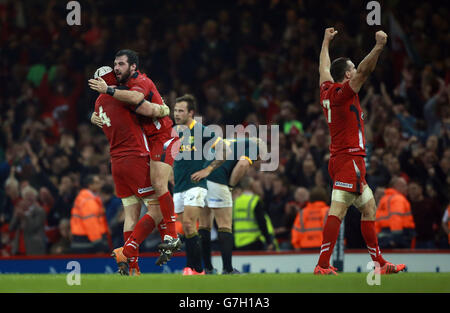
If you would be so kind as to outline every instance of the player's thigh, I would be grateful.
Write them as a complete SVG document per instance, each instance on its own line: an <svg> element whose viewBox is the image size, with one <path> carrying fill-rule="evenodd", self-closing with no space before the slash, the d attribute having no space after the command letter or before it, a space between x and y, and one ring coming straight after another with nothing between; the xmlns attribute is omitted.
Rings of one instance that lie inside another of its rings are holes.
<svg viewBox="0 0 450 313"><path fill-rule="evenodd" d="M363 220L374 221L376 217L376 203L371 189L368 185L364 185L363 193L356 198L354 202L355 208L356 206L361 213L361 220Z"/></svg>
<svg viewBox="0 0 450 313"><path fill-rule="evenodd" d="M124 209L124 231L132 231L137 223L139 219L141 210L141 204L142 204L139 198L133 195L133 196L122 198L122 202Z"/></svg>
<svg viewBox="0 0 450 313"><path fill-rule="evenodd" d="M168 183L172 168L169 164L160 161L150 160L150 174L153 187L158 196L160 196L168 191Z"/></svg>
<svg viewBox="0 0 450 313"><path fill-rule="evenodd" d="M213 220L214 217L213 212L209 207L205 206L206 207L201 208L200 212L199 223L199 228L206 228L210 229L212 228Z"/></svg>
<svg viewBox="0 0 450 313"><path fill-rule="evenodd" d="M218 228L226 228L231 229L232 227L232 207L224 207L222 208L215 208L214 211L214 215Z"/></svg>
<svg viewBox="0 0 450 313"><path fill-rule="evenodd" d="M184 208L184 221L190 223L194 222L196 223L200 216L202 210L205 206L205 200L207 192L208 191L204 188L199 187L191 188L184 192L184 202L183 200Z"/></svg>
<svg viewBox="0 0 450 313"><path fill-rule="evenodd" d="M330 207L328 215L332 215L337 216L341 221L344 218L347 212L348 207L353 204L356 198L357 198L357 194L355 193L349 192L334 188L332 192L332 195Z"/></svg>

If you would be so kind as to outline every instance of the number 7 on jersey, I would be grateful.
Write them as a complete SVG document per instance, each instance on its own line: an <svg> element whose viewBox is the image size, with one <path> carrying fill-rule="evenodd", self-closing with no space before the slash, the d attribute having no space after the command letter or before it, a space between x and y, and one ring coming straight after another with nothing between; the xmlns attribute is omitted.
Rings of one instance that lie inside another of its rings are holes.
<svg viewBox="0 0 450 313"><path fill-rule="evenodd" d="M327 122L330 123L331 123L331 112L330 103L329 99L326 99L322 100L322 105L327 111Z"/></svg>

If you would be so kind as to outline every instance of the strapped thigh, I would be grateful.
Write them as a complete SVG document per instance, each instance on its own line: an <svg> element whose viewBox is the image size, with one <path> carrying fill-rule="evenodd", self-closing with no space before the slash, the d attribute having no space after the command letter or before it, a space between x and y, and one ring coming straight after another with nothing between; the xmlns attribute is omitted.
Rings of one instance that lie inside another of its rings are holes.
<svg viewBox="0 0 450 313"><path fill-rule="evenodd" d="M354 202L355 207L356 207L359 209L363 207L367 202L373 198L374 198L371 188L367 185L365 185L364 189L362 194L358 196Z"/></svg>

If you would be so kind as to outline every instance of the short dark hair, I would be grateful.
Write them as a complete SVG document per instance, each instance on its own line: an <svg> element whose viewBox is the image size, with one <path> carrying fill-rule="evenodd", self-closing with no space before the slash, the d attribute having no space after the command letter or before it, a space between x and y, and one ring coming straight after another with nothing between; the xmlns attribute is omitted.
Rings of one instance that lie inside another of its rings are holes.
<svg viewBox="0 0 450 313"><path fill-rule="evenodd" d="M81 187L84 188L88 188L94 181L95 174L89 174L83 177L82 176L81 183Z"/></svg>
<svg viewBox="0 0 450 313"><path fill-rule="evenodd" d="M197 110L197 102L195 96L194 96L190 94L186 94L182 96L177 98L176 99L176 103L183 102L183 101L187 102L187 108L188 112L192 111L196 112Z"/></svg>
<svg viewBox="0 0 450 313"><path fill-rule="evenodd" d="M138 69L139 65L139 58L137 52L134 51L129 49L123 49L121 50L120 50L116 53L115 58L125 55L128 59L128 62L130 66L134 64L136 65L136 69Z"/></svg>
<svg viewBox="0 0 450 313"><path fill-rule="evenodd" d="M104 184L101 189L101 193L108 195L110 195L114 194L114 189L113 185L112 185L108 183L106 184Z"/></svg>
<svg viewBox="0 0 450 313"><path fill-rule="evenodd" d="M345 76L345 72L349 70L349 66L347 62L347 61L351 60L349 58L345 57L340 57L336 59L331 63L330 72L332 77L335 82L339 82L343 80Z"/></svg>

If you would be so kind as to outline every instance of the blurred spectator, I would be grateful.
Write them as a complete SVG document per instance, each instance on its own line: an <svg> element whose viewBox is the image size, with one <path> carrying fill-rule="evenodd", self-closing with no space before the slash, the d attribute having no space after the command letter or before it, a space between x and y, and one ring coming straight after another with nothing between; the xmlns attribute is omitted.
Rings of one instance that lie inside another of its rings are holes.
<svg viewBox="0 0 450 313"><path fill-rule="evenodd" d="M46 253L46 241L44 228L45 226L45 210L38 204L38 193L32 186L25 186L21 192L23 199L15 206L13 216L10 223L10 230L15 232L14 240L12 244L12 255L41 255Z"/></svg>
<svg viewBox="0 0 450 313"><path fill-rule="evenodd" d="M60 236L59 240L52 245L50 249L50 253L53 254L66 254L71 252L71 238L72 236L70 226L70 219L64 218L60 220L59 225L58 227Z"/></svg>
<svg viewBox="0 0 450 313"><path fill-rule="evenodd" d="M298 214L308 203L310 196L309 190L303 187L297 187L294 192L294 200L286 203L285 208L285 219L284 228L291 231ZM292 237L290 241L285 241L279 245L281 250L288 250L293 248L291 244L292 242Z"/></svg>
<svg viewBox="0 0 450 313"><path fill-rule="evenodd" d="M406 197L407 193L407 183L402 177L394 177L390 183L390 188L386 189L384 194L379 203L376 214L376 227L378 235L379 243L380 248L410 248L414 233L415 226L409 201Z"/></svg>
<svg viewBox="0 0 450 313"><path fill-rule="evenodd" d="M239 184L242 189L242 193L234 200L233 209L233 222L234 244L236 250L275 250L277 245L274 230L270 218L265 212L263 204L259 196L255 195L252 189L252 178L245 176L240 182Z"/></svg>
<svg viewBox="0 0 450 313"><path fill-rule="evenodd" d="M418 181L413 181L408 184L408 199L411 205L411 211L414 219L416 236L416 241L415 248L420 249L434 249L438 246L436 244L438 237L441 218L441 212L439 204L424 196L422 186Z"/></svg>
<svg viewBox="0 0 450 313"><path fill-rule="evenodd" d="M104 206L106 215L106 219L109 227L109 232L111 235L111 239L113 247L119 247L124 244L123 239L123 232L124 214L121 199L114 195L114 189L113 185L109 184L104 184L100 191L100 197Z"/></svg>
<svg viewBox="0 0 450 313"><path fill-rule="evenodd" d="M274 228L275 237L280 245L284 243L290 241L290 228L285 227L285 217L284 213L285 205L287 201L288 193L289 189L285 179L278 176L277 175L271 183L271 187L269 190L265 190L264 201L268 215Z"/></svg>
<svg viewBox="0 0 450 313"><path fill-rule="evenodd" d="M327 204L328 198L326 190L320 187L314 187L311 191L308 204L303 208L300 209L296 217L292 231L292 237L291 242L293 247L297 252L303 249L320 248L322 241L322 234L329 208Z"/></svg>
<svg viewBox="0 0 450 313"><path fill-rule="evenodd" d="M84 180L82 189L75 199L73 208L72 208L70 221L72 237L71 249L73 253L90 253L107 252L110 248L108 244L108 228L102 201L98 195L102 187L102 183L98 175L88 175Z"/></svg>
<svg viewBox="0 0 450 313"><path fill-rule="evenodd" d="M58 187L57 192L56 199L54 204L50 211L48 219L50 225L58 225L61 219L69 219L71 210L76 196L76 187L71 176L70 175L66 175L61 177Z"/></svg>

